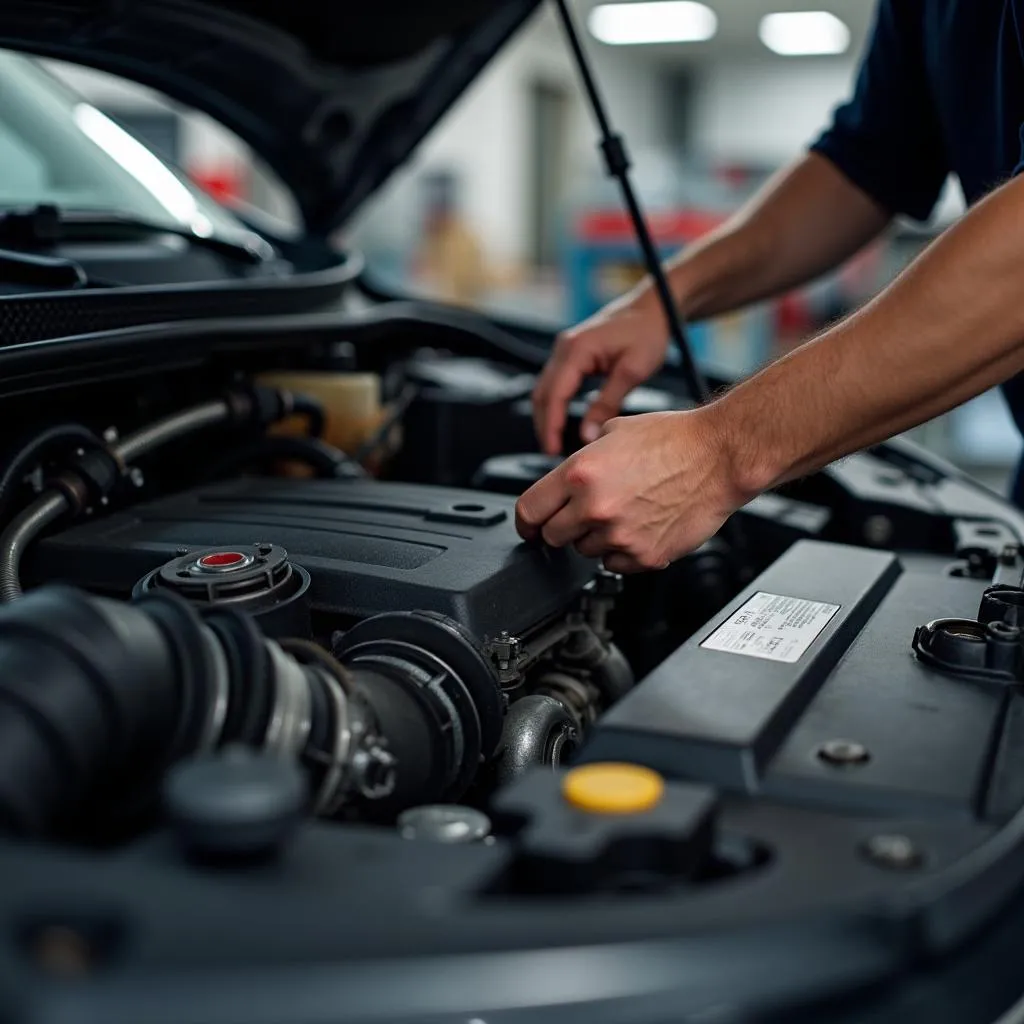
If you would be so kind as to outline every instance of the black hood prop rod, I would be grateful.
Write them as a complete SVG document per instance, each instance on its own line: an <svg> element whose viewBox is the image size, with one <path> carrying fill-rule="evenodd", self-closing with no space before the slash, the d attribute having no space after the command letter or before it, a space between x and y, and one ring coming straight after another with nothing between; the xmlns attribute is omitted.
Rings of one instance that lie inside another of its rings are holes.
<svg viewBox="0 0 1024 1024"><path fill-rule="evenodd" d="M693 355L678 307L673 297L644 213L632 184L630 173L631 163L624 137L613 128L566 0L554 0L577 68L600 134L600 148L608 176L617 182L635 233L642 250L646 268L652 279L673 341L681 359L681 371L691 397L697 405L705 404L710 396L708 384Z"/></svg>

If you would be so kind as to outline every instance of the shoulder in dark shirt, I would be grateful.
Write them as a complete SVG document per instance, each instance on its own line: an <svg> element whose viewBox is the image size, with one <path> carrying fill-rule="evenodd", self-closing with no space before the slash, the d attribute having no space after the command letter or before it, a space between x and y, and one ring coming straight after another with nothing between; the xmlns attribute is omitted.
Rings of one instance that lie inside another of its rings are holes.
<svg viewBox="0 0 1024 1024"><path fill-rule="evenodd" d="M832 125L811 148L829 159L852 181L890 212L924 220L929 217L950 173L958 177L971 204L1019 170L1022 163L1021 129L1024 124L1024 51L1019 27L1024 21L1024 0L880 0L852 98L836 111Z"/></svg>

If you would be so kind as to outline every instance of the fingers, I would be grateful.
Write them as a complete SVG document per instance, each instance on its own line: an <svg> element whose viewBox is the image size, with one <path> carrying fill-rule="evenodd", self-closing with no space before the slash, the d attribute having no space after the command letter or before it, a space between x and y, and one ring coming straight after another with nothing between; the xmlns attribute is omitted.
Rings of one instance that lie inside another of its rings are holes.
<svg viewBox="0 0 1024 1024"><path fill-rule="evenodd" d="M622 575L633 575L651 571L629 555L618 553L606 555L603 560L604 566L608 571Z"/></svg>
<svg viewBox="0 0 1024 1024"><path fill-rule="evenodd" d="M532 541L540 540L542 528L568 503L570 495L563 468L559 467L525 492L516 503L516 529L523 540Z"/></svg>
<svg viewBox="0 0 1024 1024"><path fill-rule="evenodd" d="M568 405L579 389L586 375L593 369L591 357L579 346L573 335L562 335L556 344L554 353L544 370L535 388L533 396L533 415L536 434L545 453L554 456L561 451Z"/></svg>
<svg viewBox="0 0 1024 1024"><path fill-rule="evenodd" d="M644 379L644 375L620 361L612 371L604 387L598 396L591 404L584 418L581 428L581 438L587 445L598 438L605 423L618 415L625 397Z"/></svg>
<svg viewBox="0 0 1024 1024"><path fill-rule="evenodd" d="M609 549L607 538L602 530L595 530L588 532L576 541L575 546L577 551L584 557L594 559L602 557Z"/></svg>
<svg viewBox="0 0 1024 1024"><path fill-rule="evenodd" d="M589 526L580 520L577 509L571 500L543 526L541 533L543 541L550 546L556 548L568 547L587 535Z"/></svg>
<svg viewBox="0 0 1024 1024"><path fill-rule="evenodd" d="M610 570L627 574L664 570L671 560L694 550L720 529L729 512L732 498L718 487L719 462L705 435L705 420L695 413L669 412L606 421L600 438L570 457L522 496L516 506L516 527L526 540L542 541L554 548L573 546L587 558L603 558Z"/></svg>
<svg viewBox="0 0 1024 1024"><path fill-rule="evenodd" d="M516 529L525 540L543 542L553 548L563 548L574 545L579 553L590 558L604 558L611 571L629 574L664 568L663 559L636 550L634 531L604 508L593 493L597 468L588 448L587 454L579 453L525 492L516 504Z"/></svg>
<svg viewBox="0 0 1024 1024"><path fill-rule="evenodd" d="M596 529L589 532L575 543L576 550L585 557L594 559L601 558L610 571L626 575L663 570L668 568L672 562L659 559L653 563L648 559L638 557L615 547L611 542L611 538L608 529Z"/></svg>

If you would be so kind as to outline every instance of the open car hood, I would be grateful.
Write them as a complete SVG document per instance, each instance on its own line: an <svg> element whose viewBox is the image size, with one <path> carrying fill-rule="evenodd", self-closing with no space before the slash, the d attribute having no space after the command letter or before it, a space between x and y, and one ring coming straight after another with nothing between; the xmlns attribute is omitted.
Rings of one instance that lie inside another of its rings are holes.
<svg viewBox="0 0 1024 1024"><path fill-rule="evenodd" d="M0 46L90 66L145 84L212 116L251 146L294 193L309 233L323 236L342 224L407 156L538 4L539 0L387 0L326 3L319 0L132 0L129 4L104 0L8 0L0 5Z"/></svg>

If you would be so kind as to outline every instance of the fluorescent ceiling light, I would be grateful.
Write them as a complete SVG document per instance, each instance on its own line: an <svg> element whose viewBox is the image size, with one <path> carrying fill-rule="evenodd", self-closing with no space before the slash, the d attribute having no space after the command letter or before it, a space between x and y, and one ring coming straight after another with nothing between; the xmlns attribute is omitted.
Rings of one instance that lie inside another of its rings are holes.
<svg viewBox="0 0 1024 1024"><path fill-rule="evenodd" d="M718 20L714 11L704 4L688 0L655 0L651 2L608 3L595 7L589 15L588 26L593 36L602 42L613 45L664 44L707 41L717 33Z"/></svg>
<svg viewBox="0 0 1024 1024"><path fill-rule="evenodd" d="M759 35L764 45L777 54L785 56L832 55L845 53L850 44L851 36L848 26L833 13L825 11L774 12L761 20Z"/></svg>

